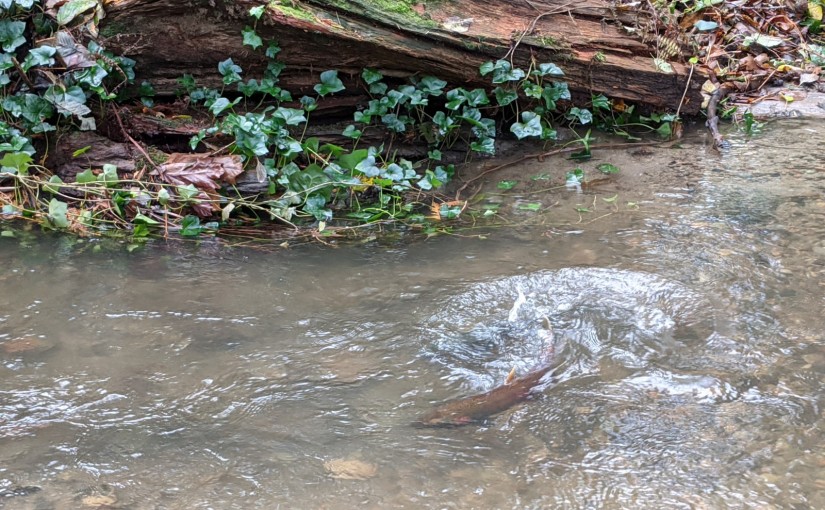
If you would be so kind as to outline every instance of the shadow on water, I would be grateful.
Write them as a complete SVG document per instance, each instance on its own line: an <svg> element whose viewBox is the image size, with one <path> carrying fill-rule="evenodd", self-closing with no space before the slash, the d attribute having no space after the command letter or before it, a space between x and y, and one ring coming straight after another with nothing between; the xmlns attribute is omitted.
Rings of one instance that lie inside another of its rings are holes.
<svg viewBox="0 0 825 510"><path fill-rule="evenodd" d="M0 501L9 509L50 508L810 508L823 507L825 451L821 388L825 367L822 308L825 265L825 173L819 158L802 151L808 138L821 139L824 126L798 122L747 143L736 138L730 154L715 156L701 134L685 141L682 152L650 156L675 174L697 176L689 189L670 179L637 192L641 210L615 214L585 228L573 226L548 237L546 225L497 232L487 240L438 238L387 249L304 247L268 255L211 244L198 248L157 243L142 251L114 256L90 242L43 237L25 244L2 237L0 340ZM521 376L542 365L548 349L540 320L546 315L555 329L553 369L528 400L464 427L415 429L411 423L435 405L498 388L513 368ZM596 201L569 191L553 200Z"/></svg>

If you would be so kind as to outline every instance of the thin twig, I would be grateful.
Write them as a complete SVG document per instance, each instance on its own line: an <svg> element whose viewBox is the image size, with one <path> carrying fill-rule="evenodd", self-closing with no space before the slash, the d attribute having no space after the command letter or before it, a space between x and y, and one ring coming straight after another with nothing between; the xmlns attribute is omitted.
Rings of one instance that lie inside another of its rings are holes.
<svg viewBox="0 0 825 510"><path fill-rule="evenodd" d="M118 111L118 107L114 104L113 108L113 112L124 136L134 145L145 158L147 160L147 164L156 169L157 167L146 150L133 138L129 134L125 128ZM143 176L144 171L145 173L145 168L143 168L134 175L135 180L140 180Z"/></svg>

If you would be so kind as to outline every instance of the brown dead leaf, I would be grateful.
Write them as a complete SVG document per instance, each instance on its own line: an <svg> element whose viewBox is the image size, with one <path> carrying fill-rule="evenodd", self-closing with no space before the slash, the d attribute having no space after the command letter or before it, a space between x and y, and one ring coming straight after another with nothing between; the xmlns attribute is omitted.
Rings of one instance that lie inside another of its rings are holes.
<svg viewBox="0 0 825 510"><path fill-rule="evenodd" d="M205 192L216 192L220 187L222 182L234 184L235 178L243 172L241 157L237 155L219 156L212 156L200 154L192 154L174 153L169 156L168 160L153 171L151 175L157 175L166 183L184 186L190 184Z"/></svg>
<svg viewBox="0 0 825 510"><path fill-rule="evenodd" d="M461 207L461 212L463 212L467 205L466 201L460 200L453 200L440 203L435 202L434 201L430 207L430 213L427 218L435 221L439 221L443 219L442 214L442 207Z"/></svg>

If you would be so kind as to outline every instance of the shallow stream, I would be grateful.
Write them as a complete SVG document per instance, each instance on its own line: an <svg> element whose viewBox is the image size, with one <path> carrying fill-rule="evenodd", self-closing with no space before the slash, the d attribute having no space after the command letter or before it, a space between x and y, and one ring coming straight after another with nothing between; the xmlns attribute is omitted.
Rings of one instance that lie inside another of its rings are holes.
<svg viewBox="0 0 825 510"><path fill-rule="evenodd" d="M785 122L750 140L733 133L731 151L719 156L704 132L692 134L678 148L597 153L601 160L617 164L622 172L609 183L582 190L571 187L542 192L546 176L557 184L574 164L558 159L531 163L494 177L480 198L520 221L509 227L400 242L378 241L335 249L316 244L267 252L206 241L202 245L154 243L132 252L95 249L97 242L58 237L0 238L0 506L9 509L121 508L126 509L577 508L825 508L825 313L825 162L814 148L825 135L823 122ZM540 364L550 348L555 366L530 399L486 420L453 428L417 428L411 423L435 405L500 386L512 368L521 376ZM512 190L497 192L497 178L521 179ZM544 315L554 327L551 347L541 330Z"/></svg>

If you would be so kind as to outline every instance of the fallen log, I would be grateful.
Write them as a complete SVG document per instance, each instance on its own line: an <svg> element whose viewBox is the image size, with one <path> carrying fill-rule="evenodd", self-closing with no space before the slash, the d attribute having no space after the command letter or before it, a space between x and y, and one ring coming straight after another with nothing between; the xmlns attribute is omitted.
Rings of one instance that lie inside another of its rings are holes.
<svg viewBox="0 0 825 510"><path fill-rule="evenodd" d="M386 76L404 78L416 74L434 75L456 86L490 87L489 81L478 74L479 66L486 61L507 58L526 70L534 62L552 62L562 68L573 96L588 99L595 93L641 105L644 109L695 114L700 110L700 77L678 62L670 62L673 74L662 72L652 61L657 55L656 44L643 42L641 37L628 34L625 29L633 25L633 13L615 11L607 1L455 0L448 2L422 2L411 6L400 0L393 12L376 7L377 2L366 0L269 1L255 29L265 39L277 41L283 50L277 58L286 64L279 85L297 95L310 94L321 70L338 69L348 89L337 98L339 109L358 102L367 95L358 87L358 74L366 67L377 69ZM217 63L230 57L244 69L244 77L260 77L267 64L262 54L242 45L241 30L256 21L249 16L249 9L263 4L259 1L110 0L106 5L107 16L99 25L102 44L117 54L125 54L137 60L137 81L150 80L159 96L173 96L179 88L178 79L188 73L204 86L220 86Z"/></svg>

